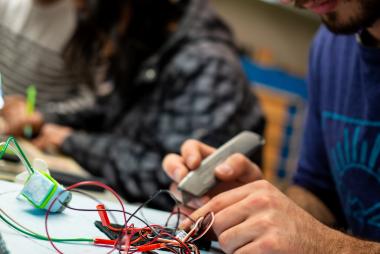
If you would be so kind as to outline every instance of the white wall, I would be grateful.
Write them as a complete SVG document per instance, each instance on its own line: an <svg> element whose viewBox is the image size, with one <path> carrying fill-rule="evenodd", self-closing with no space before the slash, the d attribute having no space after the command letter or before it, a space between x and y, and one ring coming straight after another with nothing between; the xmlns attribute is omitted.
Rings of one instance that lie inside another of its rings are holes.
<svg viewBox="0 0 380 254"><path fill-rule="evenodd" d="M266 3L260 0L211 0L218 11L228 22L234 30L238 39L243 45L253 49L258 48L264 48L269 49L273 53L275 65L279 66L290 71L301 75L305 73L307 69L307 59L309 46L315 32L319 25L319 21L317 17L313 17L304 11L300 14L296 11L274 4Z"/></svg>

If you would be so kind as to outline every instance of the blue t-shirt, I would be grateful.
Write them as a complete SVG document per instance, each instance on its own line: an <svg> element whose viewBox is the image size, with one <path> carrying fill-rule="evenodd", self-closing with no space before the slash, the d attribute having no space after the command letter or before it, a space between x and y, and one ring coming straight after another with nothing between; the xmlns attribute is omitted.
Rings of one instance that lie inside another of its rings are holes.
<svg viewBox="0 0 380 254"><path fill-rule="evenodd" d="M330 32L323 26L316 37L312 47L310 59L309 90L309 107L306 123L303 143L298 170L294 179L295 183L306 188L322 199L325 203L354 235L368 239L380 241L380 74L380 49L364 47L357 41L355 35L337 35Z"/></svg>

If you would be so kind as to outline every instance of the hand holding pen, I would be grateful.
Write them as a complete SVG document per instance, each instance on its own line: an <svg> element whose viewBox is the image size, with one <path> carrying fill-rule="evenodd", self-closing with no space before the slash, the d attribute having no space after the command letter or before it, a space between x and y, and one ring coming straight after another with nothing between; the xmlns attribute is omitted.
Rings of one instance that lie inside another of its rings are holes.
<svg viewBox="0 0 380 254"><path fill-rule="evenodd" d="M34 132L32 131L37 132L41 127L43 123L43 119L42 114L34 110L35 106L37 91L33 87L27 90L27 100L22 96L18 95L6 96L4 100L4 105L1 111L1 128L0 132L3 134L21 136L26 133L30 138ZM2 85L2 80L0 75L0 88Z"/></svg>
<svg viewBox="0 0 380 254"><path fill-rule="evenodd" d="M24 97L14 95L16 96L7 96L5 99L5 103L3 108L1 111L2 122L2 126L1 133L9 135L22 136L24 135L24 127L28 125L32 126L34 132L37 133L43 125L43 118L40 112L36 111L30 115L31 114L27 114L26 107L26 102Z"/></svg>

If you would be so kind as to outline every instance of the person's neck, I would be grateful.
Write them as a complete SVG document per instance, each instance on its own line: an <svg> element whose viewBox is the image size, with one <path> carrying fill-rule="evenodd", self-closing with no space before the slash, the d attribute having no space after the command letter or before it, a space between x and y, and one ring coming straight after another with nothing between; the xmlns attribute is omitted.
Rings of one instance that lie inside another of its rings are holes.
<svg viewBox="0 0 380 254"><path fill-rule="evenodd" d="M60 1L62 0L34 0L35 3L42 6L48 6Z"/></svg>
<svg viewBox="0 0 380 254"><path fill-rule="evenodd" d="M374 25L367 29L369 33L370 33L374 40L375 39L380 45L380 20L379 20L375 22Z"/></svg>

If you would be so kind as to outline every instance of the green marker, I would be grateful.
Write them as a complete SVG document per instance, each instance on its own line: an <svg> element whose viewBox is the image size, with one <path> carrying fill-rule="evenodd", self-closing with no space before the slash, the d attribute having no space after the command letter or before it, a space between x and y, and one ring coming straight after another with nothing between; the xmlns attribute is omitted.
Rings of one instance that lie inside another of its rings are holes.
<svg viewBox="0 0 380 254"><path fill-rule="evenodd" d="M36 101L37 91L34 85L30 85L27 89L26 94L27 95L26 102L26 111L27 115L31 116L34 113ZM31 125L26 125L23 130L24 134L25 137L30 139L33 135L33 129Z"/></svg>

